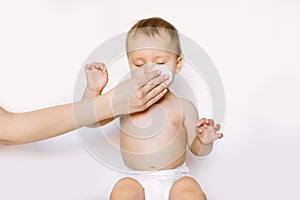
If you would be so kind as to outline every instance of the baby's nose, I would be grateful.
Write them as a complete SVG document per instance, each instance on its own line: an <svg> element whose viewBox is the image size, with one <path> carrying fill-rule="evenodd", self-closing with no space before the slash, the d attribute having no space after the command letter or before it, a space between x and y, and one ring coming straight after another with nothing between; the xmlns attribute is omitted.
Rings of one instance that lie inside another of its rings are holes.
<svg viewBox="0 0 300 200"><path fill-rule="evenodd" d="M154 66L154 64L152 63L147 63L149 64L145 64L145 68L146 72L148 72L152 71L152 70Z"/></svg>

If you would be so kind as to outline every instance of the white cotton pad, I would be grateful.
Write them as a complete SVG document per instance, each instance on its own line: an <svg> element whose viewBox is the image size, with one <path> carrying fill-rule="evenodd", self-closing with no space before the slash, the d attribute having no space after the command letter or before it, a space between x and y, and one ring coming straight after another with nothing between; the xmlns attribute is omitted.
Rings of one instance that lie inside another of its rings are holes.
<svg viewBox="0 0 300 200"><path fill-rule="evenodd" d="M162 74L168 75L169 77L169 81L172 82L173 80L173 74L171 70L165 65L155 65L152 70L159 70L163 73Z"/></svg>

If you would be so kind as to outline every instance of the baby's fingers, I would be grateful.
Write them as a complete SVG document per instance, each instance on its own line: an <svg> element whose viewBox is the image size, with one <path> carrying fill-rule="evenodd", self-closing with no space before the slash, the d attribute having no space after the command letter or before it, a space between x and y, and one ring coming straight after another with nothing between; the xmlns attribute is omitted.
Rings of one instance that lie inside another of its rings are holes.
<svg viewBox="0 0 300 200"><path fill-rule="evenodd" d="M84 68L85 70L86 71L91 70L91 66L88 64L86 64Z"/></svg>
<svg viewBox="0 0 300 200"><path fill-rule="evenodd" d="M196 127L196 131L198 134L202 134L204 131L203 127Z"/></svg>
<svg viewBox="0 0 300 200"><path fill-rule="evenodd" d="M223 134L221 133L217 133L216 136L217 138L215 139L219 139L223 138Z"/></svg>
<svg viewBox="0 0 300 200"><path fill-rule="evenodd" d="M104 63L100 63L97 65L97 69L102 70L100 71L105 71L106 69L106 67Z"/></svg>
<svg viewBox="0 0 300 200"><path fill-rule="evenodd" d="M208 125L205 124L199 127L197 125L196 130L196 132L201 135L203 134L207 134L208 129Z"/></svg>
<svg viewBox="0 0 300 200"><path fill-rule="evenodd" d="M101 70L105 69L105 65L103 63L97 62L93 62L89 65L91 66L91 70L95 69L96 70Z"/></svg>
<svg viewBox="0 0 300 200"><path fill-rule="evenodd" d="M216 131L220 130L220 125L219 124L215 124L214 127L215 132Z"/></svg>
<svg viewBox="0 0 300 200"><path fill-rule="evenodd" d="M198 127L199 127L203 125L204 124L209 124L209 120L205 118L202 118L198 121L197 126Z"/></svg>

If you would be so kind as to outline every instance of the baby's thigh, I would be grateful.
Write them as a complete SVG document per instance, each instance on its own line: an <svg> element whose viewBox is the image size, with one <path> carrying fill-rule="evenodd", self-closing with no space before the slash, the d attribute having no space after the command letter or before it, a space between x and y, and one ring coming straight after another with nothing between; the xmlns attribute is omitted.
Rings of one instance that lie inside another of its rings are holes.
<svg viewBox="0 0 300 200"><path fill-rule="evenodd" d="M204 192L202 190L200 186L197 181L193 178L188 176L185 176L181 178L174 182L173 186L171 187L169 196L170 200L183 200L187 199L191 200L193 199L202 200L206 200L206 196Z"/></svg>
<svg viewBox="0 0 300 200"><path fill-rule="evenodd" d="M110 195L110 200L116 200L114 199L121 200L125 199L140 200L144 200L145 198L144 189L140 183L136 180L132 178L127 177L119 180L114 186Z"/></svg>

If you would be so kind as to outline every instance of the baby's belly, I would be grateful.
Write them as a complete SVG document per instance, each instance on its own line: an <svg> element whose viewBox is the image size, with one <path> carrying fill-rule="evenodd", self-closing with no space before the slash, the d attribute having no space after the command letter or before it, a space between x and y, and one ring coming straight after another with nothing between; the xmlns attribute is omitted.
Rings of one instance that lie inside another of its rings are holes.
<svg viewBox="0 0 300 200"><path fill-rule="evenodd" d="M121 131L120 140L123 161L127 167L137 170L147 171L152 170L166 169L170 169L175 168L179 166L185 161L186 149L186 135L185 131L182 127L176 128L166 128L162 130L156 135L152 137L146 138L133 137Z"/></svg>

